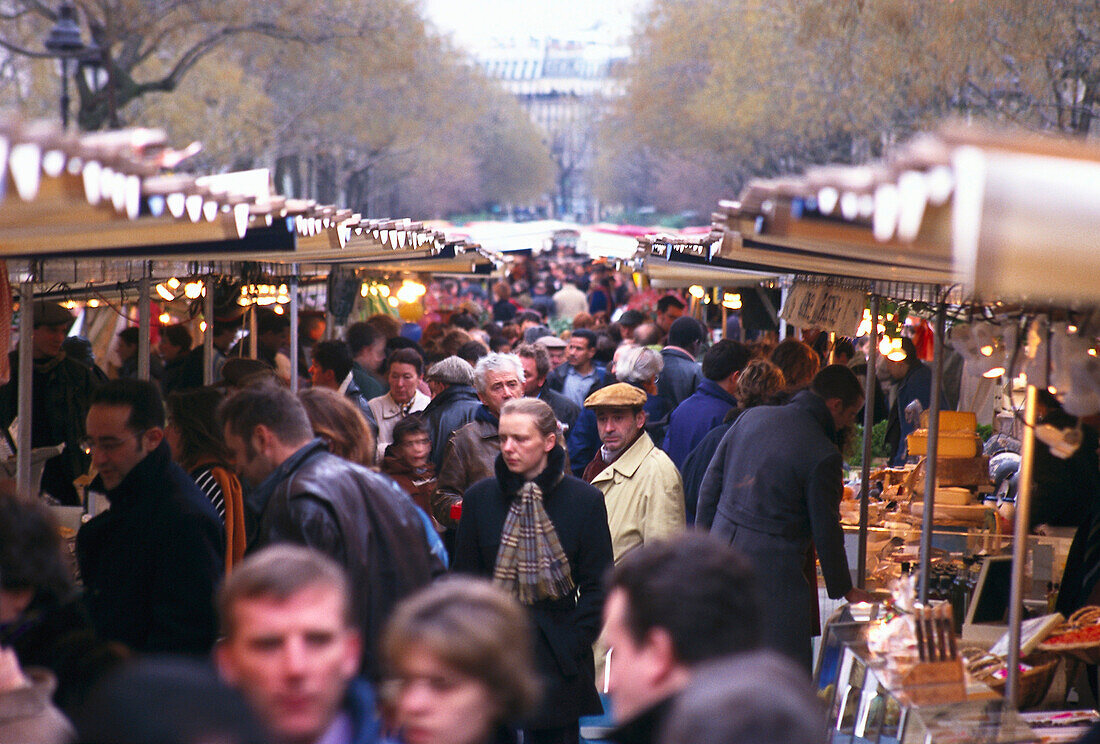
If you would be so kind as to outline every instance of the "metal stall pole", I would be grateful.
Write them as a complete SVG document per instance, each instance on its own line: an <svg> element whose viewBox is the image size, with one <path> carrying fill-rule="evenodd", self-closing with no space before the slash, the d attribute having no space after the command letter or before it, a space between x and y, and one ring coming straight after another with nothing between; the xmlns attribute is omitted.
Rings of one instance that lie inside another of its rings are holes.
<svg viewBox="0 0 1100 744"><path fill-rule="evenodd" d="M778 341L782 341L786 338L787 330L787 321L780 316L778 326ZM781 284L780 288L781 294L780 308L785 307L790 289L786 286Z"/></svg>
<svg viewBox="0 0 1100 744"><path fill-rule="evenodd" d="M211 386L214 382L214 346L213 342L214 332L214 290L211 280L212 275L208 274L204 280L204 293L203 314L206 326L203 338L203 386Z"/></svg>
<svg viewBox="0 0 1100 744"><path fill-rule="evenodd" d="M250 306L249 321L249 357L253 359L258 359L258 305L254 303Z"/></svg>
<svg viewBox="0 0 1100 744"><path fill-rule="evenodd" d="M291 264L292 275L289 282L289 294L290 338L289 342L291 362L290 367L290 388L293 392L298 390L299 382L298 348L299 338L299 312L298 289L298 264Z"/></svg>
<svg viewBox="0 0 1100 744"><path fill-rule="evenodd" d="M1030 504L1033 491L1033 472L1035 445L1036 408L1039 390L1032 384L1028 384L1026 394L1024 420L1025 424L1022 443L1018 493L1016 501L1008 625L1009 633L1009 655L1005 699L1017 705L1019 692L1019 669L1022 611L1028 545L1027 541L1030 516Z"/></svg>
<svg viewBox="0 0 1100 744"><path fill-rule="evenodd" d="M865 589L867 562L868 519L872 444L872 431L874 423L874 409L878 344L878 329L879 299L877 295L872 295L870 301L871 328L867 356L867 368L864 387L865 398L864 409L860 504L860 518L857 569L857 587Z"/></svg>
<svg viewBox="0 0 1100 744"><path fill-rule="evenodd" d="M33 288L34 266L32 262L26 278L20 285L20 317L18 367L18 426L16 448L16 476L18 493L24 497L36 496L33 492L31 460L32 453L33 367L33 309L34 297Z"/></svg>
<svg viewBox="0 0 1100 744"><path fill-rule="evenodd" d="M935 494L938 453L939 423L947 304L941 301L937 309L934 345L934 364L929 412L927 451L925 469L925 487L920 552L919 601L926 605L928 595ZM941 288L937 288L938 295Z"/></svg>
<svg viewBox="0 0 1100 744"><path fill-rule="evenodd" d="M139 281L138 302L139 331L138 336L138 379L148 381L150 377L150 328L151 324L150 297L150 287L151 261L143 262L142 275Z"/></svg>

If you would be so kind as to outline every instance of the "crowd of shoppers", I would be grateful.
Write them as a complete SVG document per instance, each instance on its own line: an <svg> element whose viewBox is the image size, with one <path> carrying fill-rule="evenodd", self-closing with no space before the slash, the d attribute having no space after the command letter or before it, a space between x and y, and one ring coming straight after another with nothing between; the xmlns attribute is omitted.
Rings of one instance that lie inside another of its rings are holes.
<svg viewBox="0 0 1100 744"><path fill-rule="evenodd" d="M579 718L603 712L605 683L614 712L610 742L692 742L823 741L823 717L809 689L810 638L820 631L813 561L820 559L828 595L856 600L839 525L841 444L863 403L863 386L849 369L861 361L853 348L843 364L828 365L812 347L796 339L712 339L698 309L673 293L637 293L604 267L526 259L492 289L445 279L431 285L419 325L380 313L335 330L308 316L302 348L289 350L286 319L264 313L257 329L258 360L234 357L250 346L232 323L216 322L217 386L199 386L184 371L196 358L187 329L162 329L160 379L136 381L134 332L118 334L124 362L112 381L57 350L73 318L59 306L35 315L35 444L73 443L42 485L55 502L77 503L60 485L93 467L89 492L110 504L75 535L77 574L64 561L56 526L39 504L14 494L0 497L0 709L12 690L37 701L43 740L93 739L108 730L182 741L379 742L483 744L579 742ZM920 361L889 368L899 391L888 414L905 422L905 399L920 399ZM133 702L152 690L194 701L194 711L152 720ZM290 363L300 366L302 390L288 389ZM752 682L745 669L766 670L767 686ZM14 402L12 387L0 389L0 405ZM189 719L169 736L173 716Z"/></svg>

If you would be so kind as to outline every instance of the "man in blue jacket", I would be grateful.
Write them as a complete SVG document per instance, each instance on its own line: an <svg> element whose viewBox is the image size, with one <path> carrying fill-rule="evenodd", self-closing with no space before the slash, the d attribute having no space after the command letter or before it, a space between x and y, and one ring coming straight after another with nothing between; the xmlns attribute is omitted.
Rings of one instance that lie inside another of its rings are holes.
<svg viewBox="0 0 1100 744"><path fill-rule="evenodd" d="M723 339L705 353L702 363L703 379L695 393L681 403L671 414L670 421L662 447L680 471L685 459L710 430L722 423L729 411L738 405L735 395L738 378L751 356L749 348L740 342L730 339Z"/></svg>

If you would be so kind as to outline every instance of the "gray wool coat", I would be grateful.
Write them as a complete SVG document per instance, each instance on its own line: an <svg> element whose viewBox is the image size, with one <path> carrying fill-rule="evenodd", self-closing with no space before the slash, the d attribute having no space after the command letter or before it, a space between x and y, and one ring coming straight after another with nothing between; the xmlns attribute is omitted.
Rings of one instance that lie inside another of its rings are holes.
<svg viewBox="0 0 1100 744"><path fill-rule="evenodd" d="M743 412L723 438L705 474L700 492L696 524L726 540L754 562L763 601L764 643L810 667L810 639L819 632L815 625L817 594L802 572L811 547L816 547L829 597L840 598L853 588L838 514L842 490L842 458L835 442L836 432L831 414L820 396L806 389L784 406L761 406Z"/></svg>

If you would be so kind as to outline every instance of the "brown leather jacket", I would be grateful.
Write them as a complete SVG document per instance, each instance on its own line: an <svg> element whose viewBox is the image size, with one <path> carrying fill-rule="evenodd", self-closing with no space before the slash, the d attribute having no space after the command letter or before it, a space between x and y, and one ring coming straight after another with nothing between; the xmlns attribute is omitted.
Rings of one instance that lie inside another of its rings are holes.
<svg viewBox="0 0 1100 744"><path fill-rule="evenodd" d="M475 420L458 428L447 442L438 476L438 484L431 500L432 514L438 522L447 528L457 527L457 521L451 517L451 509L453 505L462 501L463 495L470 486L482 479L495 476L494 464L500 448L497 426L484 420Z"/></svg>

